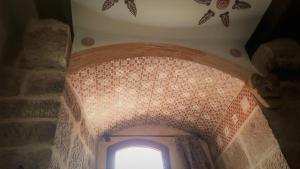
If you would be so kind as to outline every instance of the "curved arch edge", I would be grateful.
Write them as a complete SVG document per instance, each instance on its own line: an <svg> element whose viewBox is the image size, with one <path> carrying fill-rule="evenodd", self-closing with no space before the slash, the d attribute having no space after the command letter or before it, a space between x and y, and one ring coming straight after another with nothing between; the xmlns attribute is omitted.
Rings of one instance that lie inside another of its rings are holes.
<svg viewBox="0 0 300 169"><path fill-rule="evenodd" d="M205 65L220 70L237 78L245 82L248 82L254 72L250 70L244 68L219 57L199 50L185 47L175 45L156 43L124 43L120 44L116 44L105 46L98 47L78 52L72 54L69 65L68 72L69 73L75 72L83 67L85 67L97 63L101 63L109 61L116 59L123 59L136 57L149 56L155 56L162 57L166 56L190 61Z"/></svg>

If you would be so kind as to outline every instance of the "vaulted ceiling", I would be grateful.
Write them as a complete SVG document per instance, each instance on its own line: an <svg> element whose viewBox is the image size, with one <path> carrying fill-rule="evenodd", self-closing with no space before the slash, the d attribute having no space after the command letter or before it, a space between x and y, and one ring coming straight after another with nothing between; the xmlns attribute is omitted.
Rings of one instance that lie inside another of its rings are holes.
<svg viewBox="0 0 300 169"><path fill-rule="evenodd" d="M251 72L239 74L244 70L239 68L237 72L232 72L231 67L239 67L231 64L221 68L228 63L202 52L175 46L165 46L146 44L129 44L127 45L116 45L88 50L77 54L71 59L70 68L67 79L68 84L79 100L83 111L83 116L90 131L95 134L102 134L108 132L113 132L139 125L159 125L168 126L199 134L204 138L209 138L216 137L223 140L223 144L228 143L238 129L246 119L256 104L254 99L244 81L251 76ZM152 47L152 51L147 54L146 50ZM129 50L131 46L136 47L136 50Z"/></svg>

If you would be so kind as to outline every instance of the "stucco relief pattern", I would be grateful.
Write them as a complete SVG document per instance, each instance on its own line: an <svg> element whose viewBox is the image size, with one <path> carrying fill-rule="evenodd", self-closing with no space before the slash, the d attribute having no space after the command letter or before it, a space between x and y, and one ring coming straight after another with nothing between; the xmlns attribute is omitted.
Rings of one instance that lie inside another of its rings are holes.
<svg viewBox="0 0 300 169"><path fill-rule="evenodd" d="M190 61L167 57L162 57L148 56L146 57L138 57L112 61L91 65L69 75L68 81L81 100L85 117L87 121L86 125L98 134L108 131L113 131L132 126L142 124L156 124L174 127L198 133L205 138L211 137L214 132L224 139L221 130L217 127L222 125L228 121L228 114L231 114L230 118L237 123L243 122L249 111L245 115L238 112L243 109L239 107L237 114L233 114L240 99L240 95L244 96L248 99L243 102L245 108L252 109L253 99L249 92L242 81L216 69ZM228 139L232 138L236 129L229 128Z"/></svg>

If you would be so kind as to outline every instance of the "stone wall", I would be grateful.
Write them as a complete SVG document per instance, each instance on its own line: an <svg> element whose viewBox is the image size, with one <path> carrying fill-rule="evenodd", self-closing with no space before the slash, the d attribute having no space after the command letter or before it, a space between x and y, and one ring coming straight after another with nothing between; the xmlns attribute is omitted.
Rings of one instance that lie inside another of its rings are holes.
<svg viewBox="0 0 300 169"><path fill-rule="evenodd" d="M269 123L270 127L271 127L283 153L288 163L291 168L300 168L300 90L300 78L299 74L300 70L300 45L295 41L288 39L277 39L261 45L255 54L252 61L255 66L263 73L264 77L258 76L252 81L257 90L270 106L269 108L264 108L263 112Z"/></svg>
<svg viewBox="0 0 300 169"><path fill-rule="evenodd" d="M251 115L239 131L233 140L225 149L221 155L216 159L215 165L217 169L267 169L288 169L289 167L282 152L276 139L274 136L272 131L268 124L268 122L262 112L258 105L253 111Z"/></svg>
<svg viewBox="0 0 300 169"><path fill-rule="evenodd" d="M24 35L23 48L15 61L10 65L2 65L0 71L0 160L0 169L15 169L19 168L30 169L44 169L48 167L52 154L52 150L57 122L57 117L61 108L61 98L64 87L64 76L71 43L69 27L64 24L53 20L35 20L30 23Z"/></svg>
<svg viewBox="0 0 300 169"><path fill-rule="evenodd" d="M91 169L95 167L96 139L89 131L85 123L84 115L83 117L82 110L76 97L73 93L72 89L66 83L66 87L64 93L62 106L59 114L59 118L55 138L55 146L53 147L53 151L51 163L49 169Z"/></svg>
<svg viewBox="0 0 300 169"><path fill-rule="evenodd" d="M262 109L273 131L275 136L278 141L282 151L286 158L288 163L291 168L300 168L300 108L300 82L290 81L285 81L281 80L278 91L279 97L268 98L266 99L271 106L271 108L267 109Z"/></svg>

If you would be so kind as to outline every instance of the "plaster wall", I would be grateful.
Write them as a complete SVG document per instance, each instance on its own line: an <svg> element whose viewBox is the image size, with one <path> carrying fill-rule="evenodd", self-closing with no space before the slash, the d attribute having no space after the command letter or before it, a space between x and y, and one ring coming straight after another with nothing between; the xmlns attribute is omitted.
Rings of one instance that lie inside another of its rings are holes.
<svg viewBox="0 0 300 169"><path fill-rule="evenodd" d="M229 145L225 149L221 155L216 159L215 165L217 169L241 169L239 168L248 169L288 169L290 168L283 154L282 153L276 138L274 137L272 129L269 127L268 122L265 117L258 105L253 111L251 115L241 128Z"/></svg>

